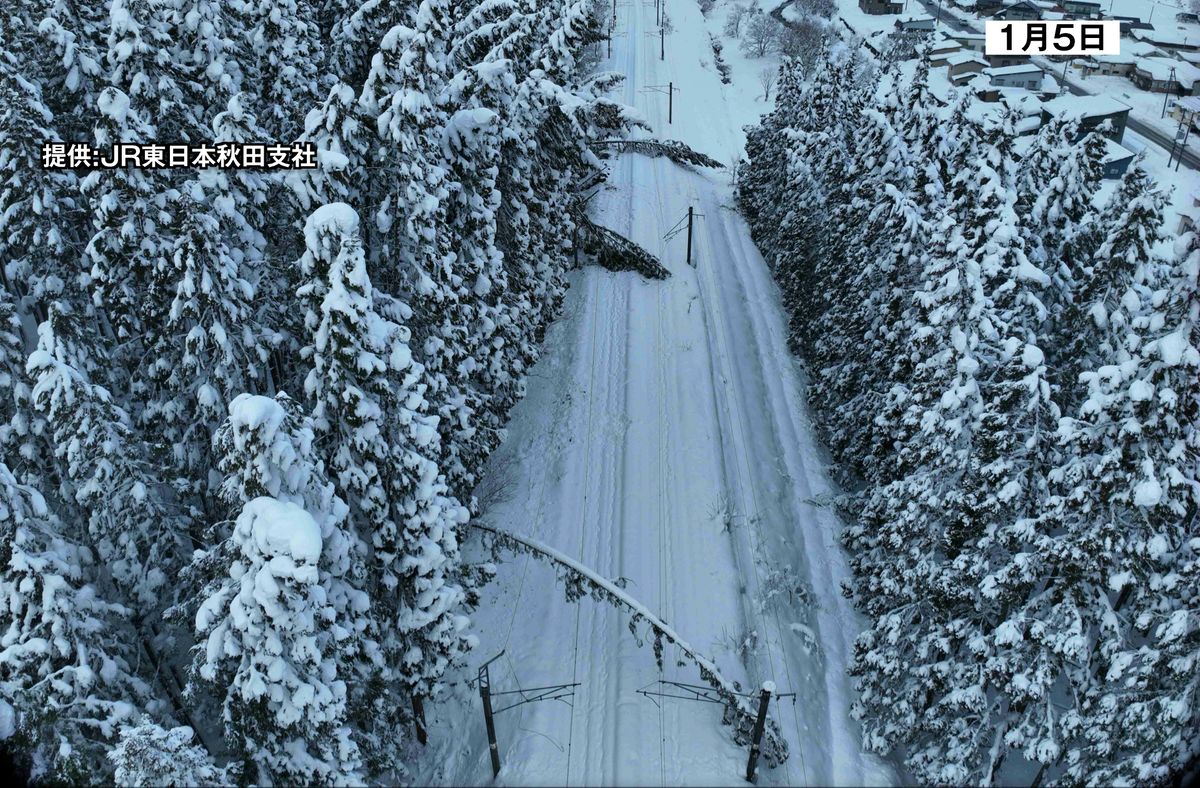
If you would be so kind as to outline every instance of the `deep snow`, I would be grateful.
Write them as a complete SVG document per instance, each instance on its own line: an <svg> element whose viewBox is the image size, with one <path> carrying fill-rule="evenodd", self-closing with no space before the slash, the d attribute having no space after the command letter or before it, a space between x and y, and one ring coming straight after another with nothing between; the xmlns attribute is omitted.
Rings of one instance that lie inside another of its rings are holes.
<svg viewBox="0 0 1200 788"><path fill-rule="evenodd" d="M528 396L515 410L507 441L492 459L490 485L511 488L482 518L498 527L537 538L610 578L629 578L627 590L750 691L768 681L799 697L771 708L789 741L791 758L774 770L759 762L760 784L827 785L895 784L892 769L860 750L856 727L848 716L853 686L843 669L861 623L838 590L848 570L834 515L817 503L832 491L804 404L800 370L786 346L786 320L777 289L734 204L730 172L691 171L673 163L629 154L612 160L609 184L596 200L595 219L657 253L674 275L661 283L590 267L574 274L563 317L549 330L542 360L531 373ZM572 699L521 705L496 717L502 768L498 784L595 785L735 784L743 778L748 749L734 744L717 705L635 694L663 679L699 684L696 668L668 647L661 675L649 643L639 649L625 614L587 599L567 604L552 567L523 555L506 557L472 622L482 642L469 671L504 650L490 670L493 692L581 681ZM754 100L761 61L736 62L733 85L723 86L712 62L707 30L719 30L727 5L718 6L707 26L694 0L677 0L668 8L674 27L661 62L654 3L619 1L612 57L599 66L628 76L617 96L644 114L662 139L680 139L700 152L728 162L744 147L742 127L769 106ZM450 699L430 711L430 737L437 767L414 781L479 785L492 781L480 700L460 682ZM802 610L794 601L763 610L755 602L768 571L789 565L815 589L816 609ZM697 213L692 268L685 263L686 234L662 241L691 205ZM667 95L645 89L670 82L676 87L673 125L667 125ZM742 660L734 646L755 631L758 645ZM737 61L736 42L725 41L725 57ZM474 539L466 557L486 560Z"/></svg>

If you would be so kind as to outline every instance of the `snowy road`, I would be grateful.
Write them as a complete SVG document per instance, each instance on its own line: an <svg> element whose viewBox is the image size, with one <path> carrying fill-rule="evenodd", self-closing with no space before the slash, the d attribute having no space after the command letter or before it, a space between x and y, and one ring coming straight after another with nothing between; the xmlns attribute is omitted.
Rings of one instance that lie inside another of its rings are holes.
<svg viewBox="0 0 1200 788"><path fill-rule="evenodd" d="M837 590L847 571L832 515L810 501L831 490L803 403L799 375L786 346L786 320L770 275L733 203L729 174L692 172L665 160L626 155L613 161L609 186L596 200L596 219L655 252L674 275L662 283L590 267L574 276L563 319L552 327L527 397L517 409L495 471L512 480L511 496L485 516L494 525L536 537L609 577L629 578L628 590L749 689L771 679L782 692L797 691L797 702L771 706L792 748L790 760L774 770L761 766L760 784L890 784L892 771L861 751L848 711L852 690L843 668L859 624ZM744 772L747 749L733 744L716 705L638 695L661 678L697 684L697 669L668 649L661 675L649 643L639 649L624 614L589 600L567 605L551 568L522 555L500 565L497 581L473 621L483 643L474 665L505 649L505 657L491 666L494 691L580 681L571 706L561 701L526 704L497 716L503 784L629 785L735 784ZM723 161L742 148L741 121L728 113L698 6L691 0L676 0L664 60L660 60L654 4L637 0L617 3L618 32L607 67L627 74L623 100L641 110L662 137L678 139ZM478 701L460 687L463 705L430 722L433 732L451 742L438 778L453 784L486 784L492 778ZM812 584L819 604L809 611L787 601L763 610L755 601L770 570L787 565ZM691 205L698 214L692 268L685 263L686 233L662 241ZM670 82L677 88L673 125L667 125L667 95L644 89ZM734 646L755 631L758 645L741 656ZM813 632L820 649L806 651L804 632Z"/></svg>

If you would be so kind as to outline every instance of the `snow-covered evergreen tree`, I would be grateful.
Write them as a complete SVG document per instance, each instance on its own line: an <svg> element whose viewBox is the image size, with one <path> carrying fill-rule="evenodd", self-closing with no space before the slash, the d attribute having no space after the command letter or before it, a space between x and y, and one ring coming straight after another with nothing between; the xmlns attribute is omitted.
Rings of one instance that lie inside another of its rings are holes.
<svg viewBox="0 0 1200 788"><path fill-rule="evenodd" d="M75 528L56 517L39 491L19 483L7 466L0 464L0 627L5 632L0 647L0 701L16 714L10 743L16 743L32 756L35 777L78 784L102 781L109 772L104 756L120 725L133 721L142 706L155 703L148 685L135 676L135 666L139 660L136 636L126 620L129 610L107 597L100 582L102 564Z"/></svg>
<svg viewBox="0 0 1200 788"><path fill-rule="evenodd" d="M228 503L240 511L229 535L209 552L199 551L192 561L207 578L194 619L198 639L193 664L194 676L220 700L227 742L254 779L301 783L346 784L360 780L360 754L347 720L351 664L371 646L363 640L370 600L352 581L361 577L361 547L347 527L348 507L321 478L311 455L312 426L300 420L288 398L241 395L230 402L228 419L217 435Z"/></svg>

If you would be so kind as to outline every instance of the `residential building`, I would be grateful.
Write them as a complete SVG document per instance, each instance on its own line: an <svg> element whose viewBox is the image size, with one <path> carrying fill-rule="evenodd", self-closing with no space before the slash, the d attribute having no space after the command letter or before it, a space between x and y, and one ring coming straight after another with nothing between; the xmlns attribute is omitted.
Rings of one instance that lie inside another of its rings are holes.
<svg viewBox="0 0 1200 788"><path fill-rule="evenodd" d="M1106 153L1102 161L1104 169L1102 178L1109 179L1119 179L1124 175L1135 156L1134 152L1127 149L1110 139L1106 139Z"/></svg>
<svg viewBox="0 0 1200 788"><path fill-rule="evenodd" d="M1186 123L1196 130L1200 130L1200 97L1188 96L1171 100L1167 109L1167 116L1179 123Z"/></svg>
<svg viewBox="0 0 1200 788"><path fill-rule="evenodd" d="M943 40L932 44L929 49L930 66L935 68L947 65L947 60L950 56L955 54L962 48L957 42L950 40Z"/></svg>
<svg viewBox="0 0 1200 788"><path fill-rule="evenodd" d="M1192 192L1187 196L1191 204L1185 206L1179 211L1180 221L1176 231L1180 235L1190 231L1200 223L1200 192Z"/></svg>
<svg viewBox="0 0 1200 788"><path fill-rule="evenodd" d="M1127 77L1131 75L1138 59L1136 56L1125 54L1117 55L1097 55L1084 62L1082 66L1082 77L1086 78L1094 73L1102 76L1116 76Z"/></svg>
<svg viewBox="0 0 1200 788"><path fill-rule="evenodd" d="M1120 25L1120 33L1126 36L1130 35L1131 31L1136 29L1141 30L1154 30L1154 26L1135 17L1116 16L1109 18L1114 21L1118 21Z"/></svg>
<svg viewBox="0 0 1200 788"><path fill-rule="evenodd" d="M957 85L981 73L984 69L989 67L987 60L977 52L969 51L961 51L947 57L947 74L952 84Z"/></svg>
<svg viewBox="0 0 1200 788"><path fill-rule="evenodd" d="M1022 65L1030 62L1029 56L1012 54L995 54L989 55L985 53L984 57L988 59L990 68L1003 68L1016 65Z"/></svg>
<svg viewBox="0 0 1200 788"><path fill-rule="evenodd" d="M1103 169L1103 179L1118 179L1122 177L1135 157L1135 153L1106 137L1105 142L1106 151L1102 159ZM1031 135L1019 136L1014 140L1013 149L1018 158L1025 156L1034 143L1035 137Z"/></svg>
<svg viewBox="0 0 1200 788"><path fill-rule="evenodd" d="M1132 35L1139 40L1151 44L1157 48L1169 53L1180 51L1195 52L1200 51L1200 33L1178 30L1133 30Z"/></svg>
<svg viewBox="0 0 1200 788"><path fill-rule="evenodd" d="M1068 15L1072 18L1099 18L1101 11L1101 6L1099 2L1090 2L1083 0L1062 0L1061 4Z"/></svg>
<svg viewBox="0 0 1200 788"><path fill-rule="evenodd" d="M984 53L986 35L981 33L964 33L955 31L946 33L947 38L960 44L962 50L969 50L980 53Z"/></svg>
<svg viewBox="0 0 1200 788"><path fill-rule="evenodd" d="M935 26L935 17L925 14L923 15L909 15L895 21L895 27L902 30L933 30Z"/></svg>
<svg viewBox="0 0 1200 788"><path fill-rule="evenodd" d="M1141 58L1136 64L1130 79L1141 89L1152 92L1169 93L1180 95L1197 95L1197 90L1200 86L1200 69L1184 61L1161 57Z"/></svg>
<svg viewBox="0 0 1200 788"><path fill-rule="evenodd" d="M1175 21L1179 23L1183 23L1200 24L1200 17L1196 13L1182 12L1175 15Z"/></svg>
<svg viewBox="0 0 1200 788"><path fill-rule="evenodd" d="M868 14L875 15L900 14L903 10L903 3L892 0L858 0L858 5L861 10Z"/></svg>
<svg viewBox="0 0 1200 788"><path fill-rule="evenodd" d="M1019 21L1031 21L1040 20L1043 15L1043 10L1028 0L1023 1L1008 5L992 14L991 19Z"/></svg>
<svg viewBox="0 0 1200 788"><path fill-rule="evenodd" d="M1044 71L1031 63L1024 64L1006 67L984 69L982 73L990 78L992 86L998 88L1023 88L1033 91L1040 90Z"/></svg>
<svg viewBox="0 0 1200 788"><path fill-rule="evenodd" d="M1108 135L1115 143L1121 143L1130 112L1131 107L1108 95L1090 95L1086 96L1064 95L1042 104L1041 113L1042 123L1048 122L1052 117L1064 116L1069 119L1078 120L1080 124L1080 136L1107 121L1111 123L1112 129Z"/></svg>

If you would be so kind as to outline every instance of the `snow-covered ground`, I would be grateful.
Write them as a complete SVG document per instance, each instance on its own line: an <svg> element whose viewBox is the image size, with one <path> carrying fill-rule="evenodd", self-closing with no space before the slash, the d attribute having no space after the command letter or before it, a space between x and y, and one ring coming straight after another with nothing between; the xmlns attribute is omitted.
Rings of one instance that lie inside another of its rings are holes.
<svg viewBox="0 0 1200 788"><path fill-rule="evenodd" d="M590 267L574 275L563 318L549 329L544 354L490 468L511 485L507 498L483 517L494 525L538 538L610 578L627 577L629 591L749 690L768 680L799 697L771 707L789 742L791 758L774 770L760 764L760 783L799 785L894 785L893 769L861 750L849 709L853 684L843 671L853 638L863 625L838 590L849 568L837 541L839 523L819 502L832 490L804 403L800 371L786 346L786 319L768 270L735 208L730 173L690 171L665 160L626 155L612 162L610 184L597 199L596 219L657 253L674 275L662 283ZM482 643L471 668L505 650L491 668L493 692L580 681L571 700L531 703L497 715L502 784L607 785L735 784L742 779L748 751L732 742L717 705L635 694L663 679L699 684L696 669L668 648L661 673L649 643L639 649L625 615L587 599L568 605L550 567L524 555L499 562L496 582L472 621ZM742 59L734 42L724 42L735 83L724 87L713 64L707 31L721 29L723 5L707 24L694 0L675 0L669 10L675 29L660 60L653 2L621 0L611 60L600 66L626 73L619 96L649 118L660 138L675 138L719 160L731 161L744 146L742 126L766 109L756 75L766 62ZM459 683L451 700L430 711L430 737L437 767L416 782L488 784L491 772L480 700L472 689ZM814 610L787 603L763 611L756 603L766 573L789 566L816 591ZM662 240L692 206L696 213L692 268L685 263L686 234ZM667 125L667 96L647 88L675 84L674 123ZM743 660L733 644L755 631L759 642ZM809 631L820 648L805 649Z"/></svg>

